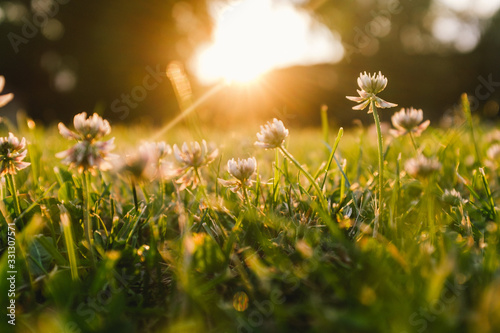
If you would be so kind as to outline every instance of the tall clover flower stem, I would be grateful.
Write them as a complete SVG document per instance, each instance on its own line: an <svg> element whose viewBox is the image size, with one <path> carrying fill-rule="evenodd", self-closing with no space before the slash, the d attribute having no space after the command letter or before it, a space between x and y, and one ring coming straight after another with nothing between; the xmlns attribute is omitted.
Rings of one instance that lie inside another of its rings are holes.
<svg viewBox="0 0 500 333"><path fill-rule="evenodd" d="M278 150L276 150L275 159L274 171L273 186L273 205L275 205L278 199L279 192L278 187L280 174L279 169L279 154Z"/></svg>
<svg viewBox="0 0 500 333"><path fill-rule="evenodd" d="M296 167L303 173L313 186L317 194L323 209L327 212L328 205L320 188L316 181L311 175L310 173L306 171L296 159L282 146L279 147L279 149L285 157L286 157L295 164Z"/></svg>
<svg viewBox="0 0 500 333"><path fill-rule="evenodd" d="M427 198L427 211L428 215L427 217L430 236L431 242L434 243L435 241L436 234L435 215L435 211L434 206L435 208L434 196L432 192L434 184L432 179L429 186L427 186L426 194Z"/></svg>
<svg viewBox="0 0 500 333"><path fill-rule="evenodd" d="M17 219L22 214L18 196L17 193L17 189L14 177L14 175L10 173L6 173L7 186L9 187L9 191L10 191L13 198L15 214Z"/></svg>
<svg viewBox="0 0 500 333"><path fill-rule="evenodd" d="M381 211L383 203L383 174L384 170L383 145L383 140L381 130L380 121L375 103L373 99L370 102L370 108L373 113L375 123L377 132L378 148L379 173L378 199L377 215L374 224L373 236L377 236L379 226Z"/></svg>
<svg viewBox="0 0 500 333"><path fill-rule="evenodd" d="M242 186L243 195L246 205L247 203L248 209L250 209L252 208L251 202L249 198L246 186Z"/></svg>
<svg viewBox="0 0 500 333"><path fill-rule="evenodd" d="M413 146L416 152L418 152L418 147L416 143L415 138L412 132L410 131L409 135Z"/></svg>
<svg viewBox="0 0 500 333"><path fill-rule="evenodd" d="M202 195L204 200L205 200L207 205L209 205L209 201L204 184L203 185L201 175L200 173L198 169L199 168L193 168L195 176L199 182L198 188Z"/></svg>
<svg viewBox="0 0 500 333"><path fill-rule="evenodd" d="M90 215L90 211L91 207L90 202L91 202L90 187L90 174L88 171L84 171L82 175L83 175L83 199L84 203L83 208L84 230L86 238L88 243L91 262L95 267L95 260L93 250L93 234L92 221Z"/></svg>
<svg viewBox="0 0 500 333"><path fill-rule="evenodd" d="M165 182L163 178L164 177L160 177L159 182L159 190L160 202L162 208L164 206L165 190Z"/></svg>
<svg viewBox="0 0 500 333"><path fill-rule="evenodd" d="M377 132L378 146L379 171L378 200L374 223L373 237L377 236L381 215L381 211L383 208L383 184L384 163L383 140L381 132L380 120L378 115L377 108L391 108L398 105L384 100L376 95L381 92L386 88L388 81L386 77L379 71L379 73L371 75L365 72L360 74L357 80L360 90L357 90L359 96L346 96L346 98L359 104L352 109L357 110L362 110L369 106L369 113L373 113L375 123Z"/></svg>

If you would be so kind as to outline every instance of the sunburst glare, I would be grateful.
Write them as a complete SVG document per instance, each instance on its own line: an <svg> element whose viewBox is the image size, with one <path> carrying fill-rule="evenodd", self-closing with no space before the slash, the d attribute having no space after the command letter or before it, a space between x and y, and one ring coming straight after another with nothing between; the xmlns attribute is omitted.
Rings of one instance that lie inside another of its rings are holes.
<svg viewBox="0 0 500 333"><path fill-rule="evenodd" d="M251 81L274 69L298 65L310 65L322 63L335 63L342 59L344 51L339 38L326 27L313 17L311 13L297 7L290 2L277 0L242 0L224 4L220 1L209 2L209 10L214 22L214 27L211 42L200 47L191 62L191 66L200 82L204 84L210 84L221 80L241 82Z"/></svg>

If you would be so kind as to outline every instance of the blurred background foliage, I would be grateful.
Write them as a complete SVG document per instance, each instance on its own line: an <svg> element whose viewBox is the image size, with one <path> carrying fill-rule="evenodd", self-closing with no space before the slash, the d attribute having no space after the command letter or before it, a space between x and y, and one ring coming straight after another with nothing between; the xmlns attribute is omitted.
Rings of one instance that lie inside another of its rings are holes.
<svg viewBox="0 0 500 333"><path fill-rule="evenodd" d="M321 104L327 104L330 109L329 115L339 126L351 126L355 118L369 120L363 112L351 110L352 105L344 96L355 94L356 78L361 71L382 71L389 79L389 86L382 97L401 106L422 108L435 124L449 122L461 92L470 93L476 113L491 121L497 118L500 99L500 29L499 0L339 0L294 0L295 5L308 11L338 35L344 48L344 58L338 63L295 67L272 71L263 78L258 86L229 86L206 102L199 110L199 116L205 122L231 125L237 122L253 120L257 122L274 117L299 125L319 124ZM156 124L168 121L181 111L174 90L166 75L157 75L147 83L155 86L137 103L124 100L136 87L144 86L145 78L153 72L164 72L173 60L185 66L199 45L210 40L213 23L207 9L209 0L168 1L164 0L105 1L45 0L17 1L0 1L0 74L6 77L7 85L4 92L15 92L16 100L2 110L3 115L13 115L22 108L34 119L49 123L58 120L70 121L75 113L96 111L115 122L143 121ZM195 100L212 87L200 84L187 66L187 73ZM388 121L392 112L386 112L381 119ZM255 17L255 25L259 26L259 18Z"/></svg>

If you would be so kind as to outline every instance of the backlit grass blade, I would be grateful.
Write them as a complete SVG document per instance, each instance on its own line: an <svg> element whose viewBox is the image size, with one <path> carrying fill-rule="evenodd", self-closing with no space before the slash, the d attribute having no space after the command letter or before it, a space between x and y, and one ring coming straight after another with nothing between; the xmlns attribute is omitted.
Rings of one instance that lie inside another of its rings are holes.
<svg viewBox="0 0 500 333"><path fill-rule="evenodd" d="M329 133L328 114L328 108L326 105L322 105L321 110L321 118L322 130L323 138L324 142L328 142L329 137Z"/></svg>
<svg viewBox="0 0 500 333"><path fill-rule="evenodd" d="M346 177L342 176L341 178L340 193L340 197L339 201L341 202L343 200L345 193L346 181ZM346 170L347 166L347 161L348 160L344 159L340 169L341 170L343 175L345 175ZM325 178L326 180L326 175Z"/></svg>
<svg viewBox="0 0 500 333"><path fill-rule="evenodd" d="M335 153L337 149L344 132L342 127L341 127L338 132L338 133L337 137L335 141L328 160L324 171L324 178L322 183L320 187L323 190L326 181L327 175L330 169L332 162L333 161L335 157ZM342 169L339 164L338 163L339 169Z"/></svg>
<svg viewBox="0 0 500 333"><path fill-rule="evenodd" d="M70 265L72 280L75 281L79 280L78 268L78 264L76 255L75 250L75 245L72 232L70 216L67 212L63 212L60 217L61 217L61 224L63 229L64 237L68 258Z"/></svg>
<svg viewBox="0 0 500 333"><path fill-rule="evenodd" d="M481 158L480 153L477 142L475 136L474 129L471 112L469 99L466 93L461 94L462 107L464 112L468 123L471 137L472 142L473 140L474 148L475 152L476 162L477 165L481 165Z"/></svg>
<svg viewBox="0 0 500 333"><path fill-rule="evenodd" d="M483 168L479 168L479 172L481 176L485 190L487 195L490 208L493 219L494 220L496 220L495 203L494 199L492 195L491 189L487 179Z"/></svg>

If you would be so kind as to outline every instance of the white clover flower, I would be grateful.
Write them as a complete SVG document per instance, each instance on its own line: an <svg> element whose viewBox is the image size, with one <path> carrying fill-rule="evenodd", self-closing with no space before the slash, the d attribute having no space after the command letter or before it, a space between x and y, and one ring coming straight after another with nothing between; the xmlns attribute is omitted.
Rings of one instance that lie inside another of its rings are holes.
<svg viewBox="0 0 500 333"><path fill-rule="evenodd" d="M0 107L2 107L9 103L13 98L15 96L11 93L8 94L0 95ZM5 78L2 76L0 76L0 93L2 92L5 85Z"/></svg>
<svg viewBox="0 0 500 333"><path fill-rule="evenodd" d="M149 147L145 145L141 145L135 153L125 156L124 161L120 169L132 175L135 179L139 180L146 179L150 179L152 176L148 170L148 166L153 159L153 151Z"/></svg>
<svg viewBox="0 0 500 333"><path fill-rule="evenodd" d="M442 196L442 200L447 203L453 206L459 206L459 205L467 202L467 200L463 199L460 193L454 189L450 190L446 189L443 194Z"/></svg>
<svg viewBox="0 0 500 333"><path fill-rule="evenodd" d="M487 151L487 155L490 161L500 161L500 144L493 144Z"/></svg>
<svg viewBox="0 0 500 333"><path fill-rule="evenodd" d="M240 160L235 161L234 158L228 161L228 172L235 178L239 180L243 183L246 183L253 174L255 173L257 164L255 158L251 156L251 158Z"/></svg>
<svg viewBox="0 0 500 333"><path fill-rule="evenodd" d="M218 150L208 146L205 140L202 140L201 144L198 142L193 142L189 143L184 142L181 149L176 145L173 146L174 155L177 160L183 167L188 168L190 167L197 168L201 167L210 163L215 159L218 154Z"/></svg>
<svg viewBox="0 0 500 333"><path fill-rule="evenodd" d="M113 165L109 162L117 156L109 152L114 148L114 138L109 139L111 140L93 142L86 140L80 141L78 142L68 150L57 153L55 157L63 159L63 164L68 164L71 168L76 167L79 173L89 170L94 175L96 170L100 170L104 171L112 169Z"/></svg>
<svg viewBox="0 0 500 333"><path fill-rule="evenodd" d="M177 175L184 175L176 181L181 185L179 190L183 190L191 185L195 189L201 181L198 169L211 163L218 155L218 149L207 145L206 141L202 140L201 144L197 142L183 143L181 150L176 144L173 147L174 156L180 165L181 167L175 171Z"/></svg>
<svg viewBox="0 0 500 333"><path fill-rule="evenodd" d="M289 133L288 129L286 129L282 121L274 118L272 122L267 122L266 125L261 126L261 130L260 133L257 133L257 137L258 141L255 142L255 145L262 148L267 149L277 148L282 146L285 140Z"/></svg>
<svg viewBox="0 0 500 333"><path fill-rule="evenodd" d="M250 178L255 174L257 165L256 159L253 157L249 158L235 161L234 158L228 161L227 166L229 174L233 176L236 179L227 181L219 178L219 182L224 186L229 187L231 191L236 192L241 188L250 186L251 182Z"/></svg>
<svg viewBox="0 0 500 333"><path fill-rule="evenodd" d="M9 132L8 137L0 137L0 177L9 174L13 175L18 170L22 170L31 164L27 162L23 162L23 159L27 156L26 141L23 137L21 141L11 133Z"/></svg>
<svg viewBox="0 0 500 333"><path fill-rule="evenodd" d="M111 132L111 128L109 122L100 117L96 112L91 116L87 118L87 112L82 112L82 113L75 115L73 123L75 128L76 132L70 131L63 123L59 123L58 128L62 136L68 139L85 140L97 140L103 137Z"/></svg>
<svg viewBox="0 0 500 333"><path fill-rule="evenodd" d="M496 129L494 129L494 130L490 132L485 136L484 141L491 144L500 143L500 130Z"/></svg>
<svg viewBox="0 0 500 333"><path fill-rule="evenodd" d="M397 106L397 104L391 103L384 100L380 98L376 95L385 89L387 85L388 81L386 77L379 71L379 73L371 75L365 72L360 74L357 80L358 85L361 90L357 90L359 97L347 96L345 97L353 102L361 103L352 108L355 110L363 110L369 105L370 109L368 113L374 112L371 109L371 105L372 99L375 103L376 107L381 108L389 108Z"/></svg>
<svg viewBox="0 0 500 333"><path fill-rule="evenodd" d="M159 177L161 179L173 178L176 174L173 163L164 159L171 155L173 151L170 145L167 144L163 141L154 143L155 153L153 166L155 171L155 177Z"/></svg>
<svg viewBox="0 0 500 333"><path fill-rule="evenodd" d="M437 159L433 158L428 158L423 155L419 155L418 157L410 159L405 164L405 169L409 175L415 178L427 178L435 172L439 171L441 168L441 164Z"/></svg>
<svg viewBox="0 0 500 333"><path fill-rule="evenodd" d="M422 123L423 119L423 111L420 109L415 109L412 107L406 109L402 108L399 112L397 112L391 117L392 123L396 130L391 130L391 134L395 136L400 136L404 135L408 133L412 133L416 136L420 136L423 131L429 126L430 122L429 119Z"/></svg>
<svg viewBox="0 0 500 333"><path fill-rule="evenodd" d="M378 94L386 88L388 81L386 77L380 73L371 75L366 73L366 70L364 73L360 73L360 75L357 80L358 86L364 91L368 93L374 94Z"/></svg>
<svg viewBox="0 0 500 333"><path fill-rule="evenodd" d="M152 180L156 178L163 179L173 175L173 170L172 163L164 161L164 159L173 152L169 145L162 141L163 142L147 142L140 145L136 153L126 156L124 165L120 168L124 171L128 172L134 177L139 180Z"/></svg>
<svg viewBox="0 0 500 333"><path fill-rule="evenodd" d="M158 160L161 160L165 158L172 153L172 149L170 145L166 144L166 142L162 141L154 143L153 142L157 156L156 156Z"/></svg>
<svg viewBox="0 0 500 333"><path fill-rule="evenodd" d="M67 139L73 139L78 141L74 146L67 150L56 154L56 157L63 159L63 163L68 164L72 167L76 167L80 173L89 170L92 174L97 169L105 171L111 169L112 165L109 161L117 157L109 152L114 148L114 137L107 141L97 141L102 137L110 133L111 129L108 121L103 119L95 113L87 119L87 114L84 112L74 116L74 125L76 132L71 131L61 122L58 126L60 134Z"/></svg>

